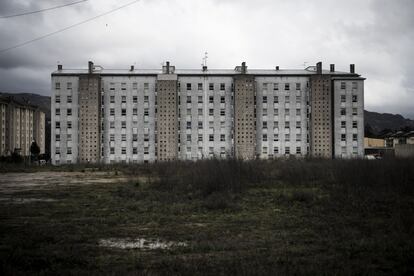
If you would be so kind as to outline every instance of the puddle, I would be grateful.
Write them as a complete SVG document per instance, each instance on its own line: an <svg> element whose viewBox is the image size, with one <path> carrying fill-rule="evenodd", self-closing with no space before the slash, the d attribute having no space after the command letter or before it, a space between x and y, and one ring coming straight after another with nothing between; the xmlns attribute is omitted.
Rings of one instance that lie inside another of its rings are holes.
<svg viewBox="0 0 414 276"><path fill-rule="evenodd" d="M57 201L56 199L48 198L0 198L0 202L5 202L13 204L22 204L34 202L53 202Z"/></svg>
<svg viewBox="0 0 414 276"><path fill-rule="evenodd" d="M165 250L170 249L173 247L183 247L187 246L187 243L183 242L162 241L157 239L147 239L143 238L135 239L118 239L115 238L111 239L101 239L98 244L103 247L117 248L120 249L130 249L153 250L160 249Z"/></svg>

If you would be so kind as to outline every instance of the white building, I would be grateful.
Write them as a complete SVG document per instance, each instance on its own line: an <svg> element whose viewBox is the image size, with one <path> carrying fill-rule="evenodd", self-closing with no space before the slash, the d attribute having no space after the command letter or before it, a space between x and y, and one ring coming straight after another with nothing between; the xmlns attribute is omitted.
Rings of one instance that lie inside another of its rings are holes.
<svg viewBox="0 0 414 276"><path fill-rule="evenodd" d="M278 68L266 70L248 69L244 63L234 69L222 70L204 68L191 70L179 70L167 63L161 70L134 69L118 70L105 69L90 62L87 70L64 69L60 64L52 76L52 159L54 164L85 162L153 162L159 160L194 160L212 157L233 157L246 159L261 158L273 158L287 156L343 157L348 158L363 156L363 135L364 79L354 72L354 64L350 68L350 72L337 72L332 64L330 70L322 70L322 63L300 70L282 70Z"/></svg>

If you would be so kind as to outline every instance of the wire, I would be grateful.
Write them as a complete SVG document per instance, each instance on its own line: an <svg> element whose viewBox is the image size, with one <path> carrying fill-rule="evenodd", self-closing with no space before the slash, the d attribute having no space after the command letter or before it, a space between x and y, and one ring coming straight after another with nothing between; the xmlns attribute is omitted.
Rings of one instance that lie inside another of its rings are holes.
<svg viewBox="0 0 414 276"><path fill-rule="evenodd" d="M109 14L126 7L136 3L140 1L141 0L136 0L106 12L93 17L77 23L69 26L50 33L44 35L27 41L21 43L7 48L3 49L0 50L0 54L13 49L21 47L26 45L40 40L51 36L62 32L75 27L94 20L101 17Z"/></svg>
<svg viewBox="0 0 414 276"><path fill-rule="evenodd" d="M73 5L88 1L89 0L82 0L80 1L74 2L57 6L52 7L39 10L28 12L17 14L8 15L4 16L0 16L0 19L16 17L23 16L27 15L32 14L38 13L51 10L56 9Z"/></svg>

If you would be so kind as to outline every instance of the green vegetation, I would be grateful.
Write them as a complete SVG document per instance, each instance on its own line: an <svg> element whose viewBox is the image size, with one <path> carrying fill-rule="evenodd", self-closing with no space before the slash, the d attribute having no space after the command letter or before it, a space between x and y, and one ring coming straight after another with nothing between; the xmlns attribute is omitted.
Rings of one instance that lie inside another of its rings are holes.
<svg viewBox="0 0 414 276"><path fill-rule="evenodd" d="M58 170L80 174L105 178L107 182L64 185L51 184L37 188L17 190L11 195L15 198L36 198L53 199L48 201L33 201L17 204L9 200L0 200L0 272L4 275L15 274L151 274L218 275L241 274L270 275L277 274L376 274L414 274L414 268L414 160L292 160L241 162L237 160L163 163L128 166L78 166L29 168L25 171L49 171L49 179L59 179ZM150 250L109 248L100 246L99 240L112 239L157 239L174 242L185 242L187 246ZM0 188L0 199L7 194Z"/></svg>

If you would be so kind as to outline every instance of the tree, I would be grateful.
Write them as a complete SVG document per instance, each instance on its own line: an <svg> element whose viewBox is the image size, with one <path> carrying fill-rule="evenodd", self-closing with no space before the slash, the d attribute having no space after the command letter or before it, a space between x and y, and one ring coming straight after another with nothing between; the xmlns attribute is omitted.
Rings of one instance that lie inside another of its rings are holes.
<svg viewBox="0 0 414 276"><path fill-rule="evenodd" d="M33 141L30 148L31 156L33 161L36 161L37 160L40 153L40 148L37 144L36 141Z"/></svg>

